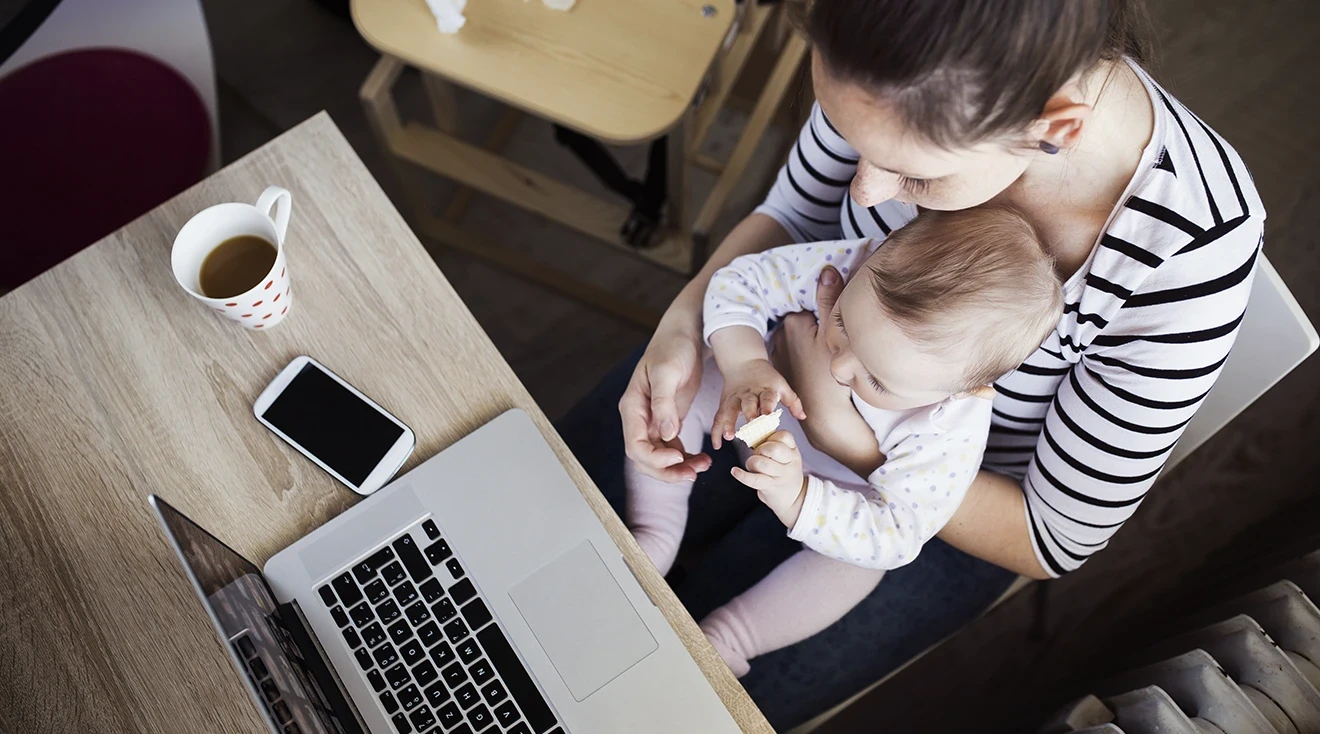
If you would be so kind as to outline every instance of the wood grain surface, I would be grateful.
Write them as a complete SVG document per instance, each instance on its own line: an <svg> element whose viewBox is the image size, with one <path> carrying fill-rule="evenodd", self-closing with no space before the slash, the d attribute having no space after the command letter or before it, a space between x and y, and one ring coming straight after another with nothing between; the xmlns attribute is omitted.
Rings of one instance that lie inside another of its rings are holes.
<svg viewBox="0 0 1320 734"><path fill-rule="evenodd" d="M528 411L739 723L750 732L770 728L625 529L327 116L320 114L0 300L0 567L0 732L265 732L264 728L146 504L146 495L157 492L257 564L352 504L356 497L255 421L251 401L281 367L298 354L312 354L414 428L418 445L406 471L510 407ZM269 333L247 331L221 319L180 291L171 276L168 253L174 234L190 215L214 202L253 201L267 184L281 184L294 194L287 250L295 300L288 318Z"/></svg>
<svg viewBox="0 0 1320 734"><path fill-rule="evenodd" d="M353 19L360 33L374 48L422 70L551 121L609 142L630 143L648 140L666 132L688 108L722 44L735 14L734 0L677 0L659 3L640 0L579 0L569 12L551 10L538 0L484 0L466 5L467 24L455 35L440 34L424 0L352 0Z"/></svg>

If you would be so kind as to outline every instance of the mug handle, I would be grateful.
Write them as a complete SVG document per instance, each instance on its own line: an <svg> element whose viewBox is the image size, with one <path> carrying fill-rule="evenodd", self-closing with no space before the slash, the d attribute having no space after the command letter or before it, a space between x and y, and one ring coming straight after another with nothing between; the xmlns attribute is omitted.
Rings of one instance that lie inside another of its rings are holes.
<svg viewBox="0 0 1320 734"><path fill-rule="evenodd" d="M272 220L275 227L279 247L283 245L291 213L291 195L289 191L279 186L269 186L262 193L254 206Z"/></svg>

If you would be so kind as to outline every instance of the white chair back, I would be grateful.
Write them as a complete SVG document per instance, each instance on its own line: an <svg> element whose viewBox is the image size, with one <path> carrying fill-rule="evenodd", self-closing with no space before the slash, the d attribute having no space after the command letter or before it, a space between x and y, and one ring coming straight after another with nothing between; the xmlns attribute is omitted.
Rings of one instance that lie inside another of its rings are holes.
<svg viewBox="0 0 1320 734"><path fill-rule="evenodd" d="M1185 430L1166 463L1165 472L1169 471L1290 372L1320 346L1320 337L1270 262L1261 255L1248 306L1234 347L1214 387Z"/></svg>

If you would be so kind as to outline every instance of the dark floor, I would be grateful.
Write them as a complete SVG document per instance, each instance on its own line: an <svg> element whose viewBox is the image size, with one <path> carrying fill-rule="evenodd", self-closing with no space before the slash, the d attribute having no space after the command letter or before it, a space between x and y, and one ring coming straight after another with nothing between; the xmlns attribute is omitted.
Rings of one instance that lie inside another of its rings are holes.
<svg viewBox="0 0 1320 734"><path fill-rule="evenodd" d="M1045 616L1035 593L1022 594L962 631L951 643L914 665L837 721L834 731L952 732L1034 729L1043 711L1063 702L1132 643L1129 629L1150 629L1175 609L1184 590L1213 579L1227 556L1247 565L1303 532L1320 511L1315 482L1320 458L1315 448L1320 416L1320 359L1311 359L1157 486L1136 516L1108 548L1079 571L1044 588ZM1266 252L1307 312L1320 321L1320 262L1316 244L1320 221L1320 3L1315 0L1151 0L1160 50L1157 77L1237 148L1250 166L1268 210ZM396 186L366 127L355 93L376 57L345 21L326 13L310 0L205 0L220 83L224 157L230 161L321 109L327 109L388 192ZM436 247L432 254L547 414L560 415L617 361L646 341L643 331ZM488 236L555 257L620 293L634 293L659 308L682 286L680 280L502 205L479 199L468 220ZM513 155L521 161L589 185L579 166L554 145L548 124L528 120L513 143ZM465 97L464 120L474 129L497 112L489 102ZM416 81L406 79L401 101L405 109L422 105ZM712 145L727 151L737 118L721 123ZM731 208L730 217L746 212L755 201L746 195ZM442 201L447 186L432 180L436 201ZM632 166L640 162L640 150L622 151ZM777 162L767 153L760 162L766 172ZM696 197L710 181L698 176Z"/></svg>

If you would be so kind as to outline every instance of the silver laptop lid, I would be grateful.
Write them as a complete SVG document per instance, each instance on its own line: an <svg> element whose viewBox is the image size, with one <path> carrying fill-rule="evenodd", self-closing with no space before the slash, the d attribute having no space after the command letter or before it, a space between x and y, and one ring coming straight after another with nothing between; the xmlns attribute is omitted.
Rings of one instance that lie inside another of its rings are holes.
<svg viewBox="0 0 1320 734"><path fill-rule="evenodd" d="M347 704L333 685L319 685L315 669L325 667L312 648L296 639L306 634L291 607L285 606L282 611L258 568L156 495L151 495L148 499L230 657L273 734L337 734L362 731L351 715L336 715L336 709L345 713Z"/></svg>

